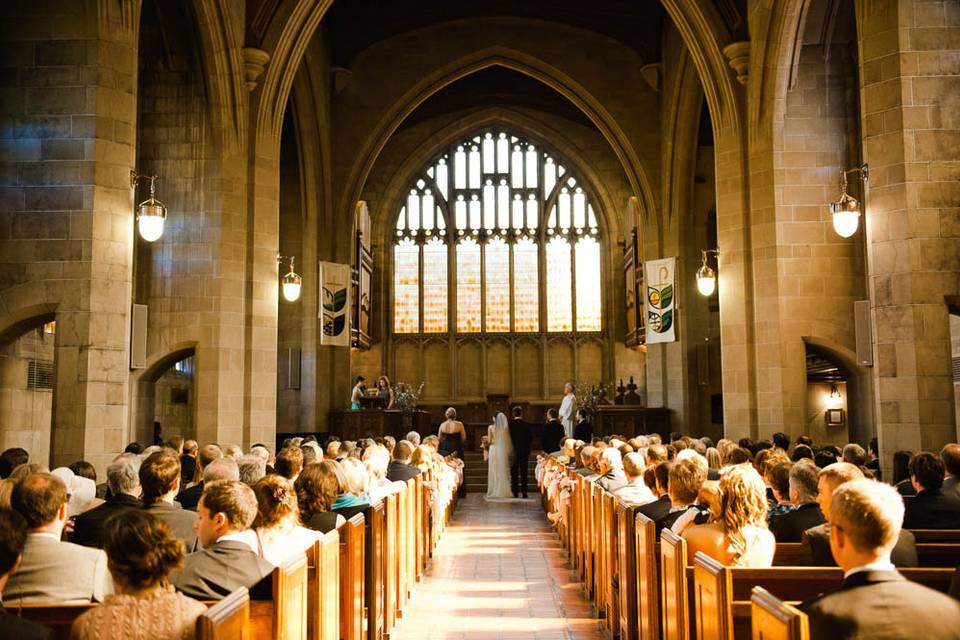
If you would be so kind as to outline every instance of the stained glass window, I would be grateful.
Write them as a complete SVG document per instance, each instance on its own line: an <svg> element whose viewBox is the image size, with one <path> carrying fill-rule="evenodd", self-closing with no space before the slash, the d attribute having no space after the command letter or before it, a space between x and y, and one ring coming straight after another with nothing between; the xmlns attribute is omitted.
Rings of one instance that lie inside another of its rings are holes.
<svg viewBox="0 0 960 640"><path fill-rule="evenodd" d="M485 245L485 331L490 332L506 332L510 330L510 271L509 248L504 240L496 238Z"/></svg>
<svg viewBox="0 0 960 640"><path fill-rule="evenodd" d="M456 306L457 314L457 331L462 332L479 332L481 328L481 255L480 246L472 239L468 238L457 244L457 302Z"/></svg>
<svg viewBox="0 0 960 640"><path fill-rule="evenodd" d="M448 324L447 247L443 242L436 238L423 245L423 333L447 333Z"/></svg>
<svg viewBox="0 0 960 640"><path fill-rule="evenodd" d="M451 145L413 180L400 205L395 228L394 261L394 331L398 333L555 332L562 331L599 332L602 328L602 297L599 229L588 188L566 164L538 144L501 130L487 130ZM447 269L452 263L455 276L451 286ZM453 327L449 326L453 308Z"/></svg>

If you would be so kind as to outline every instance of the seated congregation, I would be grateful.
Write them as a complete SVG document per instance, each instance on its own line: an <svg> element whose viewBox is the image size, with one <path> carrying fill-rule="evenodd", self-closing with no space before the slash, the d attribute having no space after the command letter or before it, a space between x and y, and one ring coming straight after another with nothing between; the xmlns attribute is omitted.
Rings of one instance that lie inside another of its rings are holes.
<svg viewBox="0 0 960 640"><path fill-rule="evenodd" d="M30 460L25 449L9 449L0 456L0 627L4 640L46 638L150 640L242 637L324 640L376 638L389 632L404 608L455 505L463 463L438 455L436 438L412 432L399 442L391 437L341 442L333 437L322 449L314 438L287 440L276 456L259 443L245 453L237 446L204 445L177 437L160 446L130 445L107 466L105 483L99 485L94 467L83 461L52 471Z"/></svg>
<svg viewBox="0 0 960 640"><path fill-rule="evenodd" d="M693 439L674 432L667 445L656 435L586 441L567 440L562 451L538 458L537 475L546 511L583 583L583 588L612 636L627 640L658 638L666 640L757 638L960 638L960 444L948 444L938 453L897 452L891 481L881 479L876 440L870 443L869 453L857 444L818 447L803 435L792 445L786 434L776 433L771 441Z"/></svg>

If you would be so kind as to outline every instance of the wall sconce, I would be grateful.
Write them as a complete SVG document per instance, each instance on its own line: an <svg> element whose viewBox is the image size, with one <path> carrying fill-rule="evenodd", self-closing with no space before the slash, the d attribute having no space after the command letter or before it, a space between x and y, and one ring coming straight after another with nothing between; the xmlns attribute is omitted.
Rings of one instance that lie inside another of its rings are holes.
<svg viewBox="0 0 960 640"><path fill-rule="evenodd" d="M841 172L841 187L842 193L839 200L830 203L829 208L832 218L832 222L835 232L843 238L850 238L858 229L861 210L860 202L847 193L847 175L853 173L859 173L865 190L869 175L869 165L865 163L860 167Z"/></svg>
<svg viewBox="0 0 960 640"><path fill-rule="evenodd" d="M294 302L299 299L301 291L302 277L294 271L295 256L283 256L278 253L277 258L278 264L285 260L289 260L289 271L281 278L282 296L289 302Z"/></svg>
<svg viewBox="0 0 960 640"><path fill-rule="evenodd" d="M708 254L712 253L718 257L719 253L719 249L702 250L702 263L696 274L697 287L700 294L706 297L712 296L716 289L717 273L707 264Z"/></svg>
<svg viewBox="0 0 960 640"><path fill-rule="evenodd" d="M834 408L838 408L842 407L843 403L843 399L837 384L833 383L830 388L828 399L828 406Z"/></svg>
<svg viewBox="0 0 960 640"><path fill-rule="evenodd" d="M136 217L139 234L146 242L153 242L162 237L166 215L166 208L164 204L155 198L155 185L156 175L141 175L132 170L130 174L131 182L131 188L135 189L141 179L150 179L150 197L138 205L136 211Z"/></svg>

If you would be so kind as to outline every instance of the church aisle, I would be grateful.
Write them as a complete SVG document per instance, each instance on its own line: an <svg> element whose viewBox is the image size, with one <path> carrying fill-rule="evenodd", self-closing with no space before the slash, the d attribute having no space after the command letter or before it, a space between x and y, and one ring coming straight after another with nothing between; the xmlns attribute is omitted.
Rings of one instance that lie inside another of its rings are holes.
<svg viewBox="0 0 960 640"><path fill-rule="evenodd" d="M470 493L459 505L453 520L444 534L424 580L417 587L409 611L399 623L392 640L598 640L606 636L567 563L558 539L549 527L538 501L534 499L487 503L481 494Z"/></svg>

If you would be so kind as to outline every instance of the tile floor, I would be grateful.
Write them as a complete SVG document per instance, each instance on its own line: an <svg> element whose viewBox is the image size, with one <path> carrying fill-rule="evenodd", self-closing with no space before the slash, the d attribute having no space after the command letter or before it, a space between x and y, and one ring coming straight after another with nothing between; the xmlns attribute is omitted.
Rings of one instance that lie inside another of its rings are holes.
<svg viewBox="0 0 960 640"><path fill-rule="evenodd" d="M400 621L390 640L600 640L608 637L581 591L579 582L566 560L558 539L549 526L537 498L487 503L481 494L468 494L468 498L460 502L456 513L441 540L423 581L415 589L409 612Z"/></svg>

